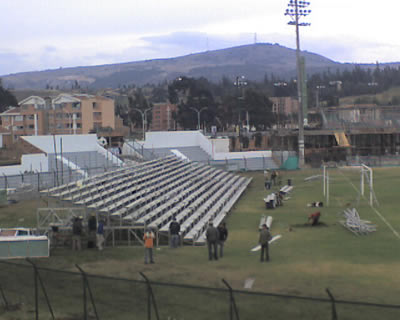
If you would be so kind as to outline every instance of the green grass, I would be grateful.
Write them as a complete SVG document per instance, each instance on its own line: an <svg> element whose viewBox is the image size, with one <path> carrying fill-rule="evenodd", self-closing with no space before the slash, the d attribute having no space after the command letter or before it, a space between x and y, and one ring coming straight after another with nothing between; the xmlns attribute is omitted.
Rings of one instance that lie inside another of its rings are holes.
<svg viewBox="0 0 400 320"><path fill-rule="evenodd" d="M266 210L262 199L266 196L262 173L245 173L254 180L226 219L230 235L225 247L225 257L217 262L208 262L206 248L188 246L174 250L164 247L155 251L156 265L143 265L143 249L139 247L129 247L107 248L102 252L87 250L76 253L67 248L53 250L51 258L38 260L37 265L76 272L75 264L79 264L88 273L139 280L139 272L145 273L151 280L223 288L222 278L226 279L234 289L242 290L247 277L255 279L252 291L256 291L327 298L325 288L330 288L336 299L362 301L374 303L399 304L400 289L399 258L400 240L369 206L367 200L358 196L360 181L359 171L330 169L330 200L329 207L320 208L323 226L314 228L305 225L308 215L317 209L305 206L308 202L323 201L321 180L304 182L304 178L316 174L321 174L321 170L306 170L283 173L283 180L291 178L295 187L290 199L283 206L273 210ZM173 315L178 319L226 319L228 312L228 294L188 289L156 286L154 290L163 320ZM237 301L242 319L259 317L267 312L273 319L330 319L330 304L267 297L248 296L237 294ZM139 303L145 296L145 290L130 284L92 278L96 299L102 302L100 308L103 315L120 308L120 319L125 319L132 309L145 311L146 299ZM374 169L374 187L380 206L376 208L396 230L400 232L399 198L400 168ZM273 215L272 234L282 234L282 238L270 247L271 263L260 264L258 254L249 251L257 242L259 221L262 214ZM42 206L44 202L33 201L0 208L0 226L21 225L20 219L24 219L25 225L34 225L36 206ZM376 233L364 236L356 236L338 224L340 213L346 206L356 206L362 219L369 220L378 226ZM339 319L399 319L400 311L338 304ZM48 278L55 278L49 285L54 291L52 295L58 310L62 309L71 319L80 312L78 280L73 281L75 294L68 298L59 292L57 286L57 276L49 274ZM68 288L73 285L66 279L61 282ZM30 314L25 306L18 314ZM12 320L16 313L2 314ZM73 300L79 307L72 308Z"/></svg>

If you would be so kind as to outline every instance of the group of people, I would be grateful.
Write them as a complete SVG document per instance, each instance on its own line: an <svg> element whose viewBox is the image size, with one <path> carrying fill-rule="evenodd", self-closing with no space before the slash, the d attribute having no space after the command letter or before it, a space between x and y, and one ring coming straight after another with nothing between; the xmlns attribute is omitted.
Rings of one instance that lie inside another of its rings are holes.
<svg viewBox="0 0 400 320"><path fill-rule="evenodd" d="M224 244L227 239L228 235L228 231L225 223L221 223L217 228L213 226L213 221L210 221L208 227L206 231L206 237L208 250L209 260L217 259L223 257L224 251ZM145 250L144 263L147 264L154 264L153 249L154 247L155 235L151 228L147 228L144 233L143 238ZM169 226L170 240L170 247L174 249L178 247L180 243L180 224L174 217Z"/></svg>
<svg viewBox="0 0 400 320"><path fill-rule="evenodd" d="M225 223L221 223L217 228L214 225L212 220L211 220L206 231L206 236L208 251L208 256L210 261L214 259L214 260L218 260L218 250L219 252L219 257L222 258L224 251L224 244L227 239L228 235L228 231Z"/></svg>
<svg viewBox="0 0 400 320"><path fill-rule="evenodd" d="M208 252L208 256L209 260L217 260L224 256L224 244L228 237L228 230L224 222L217 227L215 227L212 219L208 224L206 232L206 237ZM102 220L97 221L96 216L92 214L88 221L87 227L88 229L88 248L94 247L94 241L96 241L96 246L100 251L103 250L104 240L104 221ZM82 221L84 219L81 216L73 218L72 231L72 250L82 250L82 237L84 230ZM145 250L145 264L154 264L153 250L156 238L154 232L149 228L147 228L144 233L143 238ZM272 238L267 226L264 224L259 236L259 243L261 246L261 261L269 261L268 241ZM180 243L180 224L174 217L169 226L170 236L170 248L177 248Z"/></svg>
<svg viewBox="0 0 400 320"><path fill-rule="evenodd" d="M92 214L88 220L87 229L88 229L87 236L87 248L94 248L96 242L98 250L102 251L105 239L104 236L104 222L101 218L97 223L97 221L95 214ZM84 235L83 220L83 216L73 217L72 228L72 250L82 251L82 236Z"/></svg>
<svg viewBox="0 0 400 320"><path fill-rule="evenodd" d="M147 228L144 233L143 238L145 250L145 264L154 264L153 252L155 237L155 235L151 228ZM170 247L172 248L176 248L179 246L180 242L180 225L174 216L169 226L170 240Z"/></svg>
<svg viewBox="0 0 400 320"><path fill-rule="evenodd" d="M269 170L265 170L264 172L265 184L264 182L265 187L267 190L271 189L271 186L274 186L278 184L278 182L279 172L274 170L270 171Z"/></svg>

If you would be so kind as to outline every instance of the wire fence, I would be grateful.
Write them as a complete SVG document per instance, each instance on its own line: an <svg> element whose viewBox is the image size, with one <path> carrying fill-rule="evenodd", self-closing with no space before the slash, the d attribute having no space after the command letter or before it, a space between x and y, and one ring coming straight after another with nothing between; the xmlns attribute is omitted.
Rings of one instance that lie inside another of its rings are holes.
<svg viewBox="0 0 400 320"><path fill-rule="evenodd" d="M75 170L70 168L66 170L55 170L44 172L22 172L16 175L6 175L0 176L0 189L18 189L14 191L37 191L76 181L84 178L82 175L82 170L78 169ZM93 167L84 168L88 176L92 176L121 167L115 164L115 166Z"/></svg>
<svg viewBox="0 0 400 320"><path fill-rule="evenodd" d="M400 305L395 305L350 301L336 299L330 290L326 288L326 296L319 298L233 289L223 278L218 288L152 281L144 274L139 271L137 280L94 275L88 273L76 264L76 272L58 270L40 267L30 260L16 262L0 261L0 318L5 319L120 319L153 319L178 320L191 319L195 320L206 319L279 319L396 319L400 318Z"/></svg>

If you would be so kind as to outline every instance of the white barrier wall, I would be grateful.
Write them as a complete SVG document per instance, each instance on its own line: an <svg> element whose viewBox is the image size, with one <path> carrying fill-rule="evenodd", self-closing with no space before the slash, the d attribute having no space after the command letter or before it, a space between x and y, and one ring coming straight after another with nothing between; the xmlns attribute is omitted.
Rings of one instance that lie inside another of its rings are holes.
<svg viewBox="0 0 400 320"><path fill-rule="evenodd" d="M39 172L43 171L44 172L48 171L48 157L44 154L29 154L27 155L22 155L21 160L21 165L17 165L5 166L0 167L0 175L15 175L20 174L26 172Z"/></svg>
<svg viewBox="0 0 400 320"><path fill-rule="evenodd" d="M213 160L225 160L242 159L247 158L245 159L255 158L259 158L266 157L264 158L272 157L272 151L253 151L249 152L237 152L219 153L215 153L214 156Z"/></svg>
<svg viewBox="0 0 400 320"><path fill-rule="evenodd" d="M211 139L212 145L213 143L214 153L228 153L229 151L229 138L221 138L219 139Z"/></svg>
<svg viewBox="0 0 400 320"><path fill-rule="evenodd" d="M96 149L94 150L98 152L101 154L106 158L111 160L112 164L116 164L120 166L124 165L123 164L123 162L116 156L111 152L104 148L98 144L96 144Z"/></svg>
<svg viewBox="0 0 400 320"><path fill-rule="evenodd" d="M163 148L180 147L184 147L199 146L199 142L198 137L201 133L197 131L167 131L165 132L146 132L146 138L144 144L144 148L150 149L153 148Z"/></svg>
<svg viewBox="0 0 400 320"><path fill-rule="evenodd" d="M98 143L96 134L85 134L80 135L56 135L53 137L52 135L38 136L26 136L20 137L41 150L46 153L55 153L55 146L57 153L61 153L61 144L63 153L70 152L78 152L93 151L97 151L97 147Z"/></svg>

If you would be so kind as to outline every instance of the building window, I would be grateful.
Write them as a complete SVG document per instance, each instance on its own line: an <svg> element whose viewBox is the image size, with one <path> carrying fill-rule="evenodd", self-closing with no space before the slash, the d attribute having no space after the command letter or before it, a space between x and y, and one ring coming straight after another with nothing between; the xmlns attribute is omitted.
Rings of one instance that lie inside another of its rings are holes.
<svg viewBox="0 0 400 320"><path fill-rule="evenodd" d="M81 123L77 123L77 128L81 128L82 126L82 124Z"/></svg>
<svg viewBox="0 0 400 320"><path fill-rule="evenodd" d="M28 119L30 120L34 120L34 115L32 114L30 115L28 115Z"/></svg>
<svg viewBox="0 0 400 320"><path fill-rule="evenodd" d="M75 113L76 119L81 119L81 113Z"/></svg>
<svg viewBox="0 0 400 320"><path fill-rule="evenodd" d="M34 124L33 126L32 124L27 127L30 129L34 129Z"/></svg>
<svg viewBox="0 0 400 320"><path fill-rule="evenodd" d="M93 102L92 105L93 109L95 109L99 108L99 104L97 102Z"/></svg>
<svg viewBox="0 0 400 320"><path fill-rule="evenodd" d="M80 102L76 102L72 103L72 108L75 109L80 109L81 107L81 106Z"/></svg>
<svg viewBox="0 0 400 320"><path fill-rule="evenodd" d="M18 115L20 116L15 116L15 119L13 120L18 121L23 121L23 115Z"/></svg>
<svg viewBox="0 0 400 320"><path fill-rule="evenodd" d="M102 115L102 113L100 112L93 112L93 118L96 120L100 120Z"/></svg>

